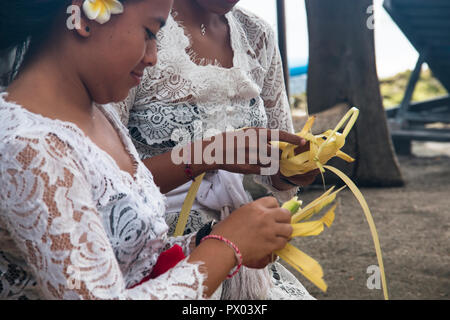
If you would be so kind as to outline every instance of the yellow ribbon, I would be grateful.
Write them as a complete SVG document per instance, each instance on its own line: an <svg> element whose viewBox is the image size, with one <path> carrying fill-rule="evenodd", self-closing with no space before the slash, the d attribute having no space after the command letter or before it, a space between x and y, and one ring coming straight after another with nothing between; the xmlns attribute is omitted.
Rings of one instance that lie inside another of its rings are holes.
<svg viewBox="0 0 450 320"><path fill-rule="evenodd" d="M186 198L182 206L177 223L176 228L173 235L176 237L183 235L188 219L191 209L196 197L199 188L204 177L205 173L203 173L195 179L191 186L189 190Z"/></svg>
<svg viewBox="0 0 450 320"><path fill-rule="evenodd" d="M289 210L294 214L291 218L291 224L294 230L290 237L301 237L316 236L323 232L324 226L331 227L335 217L336 204L332 206L322 218L316 221L301 222L309 219L315 214L319 212L324 208L331 204L335 199L338 192L340 192L343 188L331 193L335 189L333 187L318 198L313 201L302 209L297 210L294 204L297 200L296 197L281 206ZM324 274L322 268L318 262L308 255L290 244L287 244L284 248L274 253L284 260L319 288L323 291L327 291L327 285L323 279Z"/></svg>
<svg viewBox="0 0 450 320"><path fill-rule="evenodd" d="M340 150L345 144L345 139L356 121L359 114L358 108L351 108L334 129L327 131L320 135L313 135L311 129L316 117L310 117L301 131L296 134L310 142L310 150L295 156L296 146L288 143L271 141L271 143L278 146L282 153L280 163L280 172L287 177L303 174L319 168L323 179L323 172L327 169L334 173L345 182L361 205L369 225L375 248L381 276L384 298L388 299L387 287L380 245L374 221L366 201L361 193L351 179L339 170L331 166L325 165L330 159L336 156L348 162L353 162L354 159ZM335 204L320 220L309 222L298 222L307 220L333 202L338 194L343 188L333 192L334 186L302 209L298 210L301 204L296 197L282 206L294 213L291 220L294 232L291 237L319 235L324 229L324 225L330 227L334 220ZM323 279L323 271L319 263L303 252L288 243L285 248L275 253L322 290L326 292L327 286ZM182 207L174 235L179 236L183 234L191 208L204 175L197 178L190 188ZM337 132L349 120L342 133Z"/></svg>
<svg viewBox="0 0 450 320"><path fill-rule="evenodd" d="M329 130L322 134L314 136L311 131L315 118L311 117L308 119L302 131L296 134L310 142L310 150L295 156L295 147L297 146L282 142L277 142L282 154L280 164L280 170L283 175L289 177L294 175L307 173L318 168L323 175L325 169L329 170L341 178L350 189L362 207L364 214L369 225L374 244L381 275L384 298L388 301L388 294L383 262L379 240L375 225L369 208L362 194L349 177L339 170L331 166L325 165L330 159L337 156L348 162L353 162L354 159L340 150L345 144L345 139L355 123L360 111L356 108L351 108L333 130ZM315 213L319 211L331 201L333 201L337 192L331 193L332 189L330 189L304 209L294 214L292 218L292 222L308 218ZM310 260L309 258L302 262L300 253L294 254L291 247L288 252L297 258L296 262L285 253L280 256L297 269L304 263L309 264ZM310 280L320 288L324 287L320 280L313 276ZM337 132L349 120L342 133ZM314 281L318 281L317 285ZM317 275L322 273L318 272Z"/></svg>

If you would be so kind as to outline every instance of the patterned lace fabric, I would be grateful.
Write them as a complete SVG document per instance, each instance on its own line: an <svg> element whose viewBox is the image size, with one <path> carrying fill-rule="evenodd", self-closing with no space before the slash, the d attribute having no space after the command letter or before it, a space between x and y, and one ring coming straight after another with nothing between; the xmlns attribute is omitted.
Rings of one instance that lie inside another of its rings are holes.
<svg viewBox="0 0 450 320"><path fill-rule="evenodd" d="M170 151L176 145L214 135L226 131L247 127L262 127L294 132L290 109L285 89L282 64L274 32L268 24L251 13L235 7L231 12L225 15L230 29L231 43L234 55L232 69L222 68L217 61L198 61L198 57L191 47L190 39L182 25L175 21L176 13L174 12L158 35L158 62L156 66L146 69L140 86L132 90L127 99L121 103L115 105L122 122L127 125L140 156L144 159ZM268 299L313 299L299 281L277 262L269 268L272 285ZM174 229L190 183L166 194L170 209L166 213L166 221L170 227L169 235ZM194 203L186 228L186 233L197 231L208 220L221 218L221 213ZM289 200L298 192L297 188L281 192L272 187L269 176L255 176L254 180L263 186L282 202ZM249 282L244 281L240 286L252 286ZM235 298L241 296L241 292L233 292ZM230 290L239 291L239 287Z"/></svg>
<svg viewBox="0 0 450 320"><path fill-rule="evenodd" d="M131 289L151 272L160 253L175 244L180 244L188 255L191 237L167 238L168 227L164 219L165 199L153 181L152 175L142 163L126 131L111 106L98 106L117 131L126 149L135 163L133 175L121 170L111 156L95 145L75 124L47 118L30 112L15 103L5 102L6 92L0 95L0 234L0 299L202 299L204 291L204 274L200 273L200 265L188 263L186 259L164 274Z"/></svg>
<svg viewBox="0 0 450 320"><path fill-rule="evenodd" d="M229 25L232 49L234 54L232 69L222 68L217 61L203 61L200 65L193 62L198 60L196 53L192 51L189 37L182 26L171 15L168 20L167 24L158 35L158 62L156 66L146 69L140 86L133 90L125 101L115 105L124 124L128 125L133 141L140 155L144 159L169 151L177 144L210 136L226 131L247 127L263 127L293 132L293 127L290 109L285 89L282 64L274 32L268 24L251 13L235 7L233 10L225 15ZM256 176L256 182L261 183L281 201L286 201L297 193L297 187L285 192L280 192L273 188L269 176Z"/></svg>

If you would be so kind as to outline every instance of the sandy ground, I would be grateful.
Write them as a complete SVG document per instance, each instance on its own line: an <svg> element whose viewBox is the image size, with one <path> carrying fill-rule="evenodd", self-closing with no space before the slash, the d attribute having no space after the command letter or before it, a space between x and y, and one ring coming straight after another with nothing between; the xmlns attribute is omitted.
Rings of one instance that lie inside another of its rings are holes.
<svg viewBox="0 0 450 320"><path fill-rule="evenodd" d="M401 188L373 189L361 189L371 210L378 232L381 245L390 299L450 299L450 144L428 143L413 143L413 156L399 158L403 175L406 181L406 186ZM331 228L324 231L320 236L294 239L293 244L314 258L322 265L328 287L327 293L323 293L296 271L287 266L299 279L316 299L383 299L382 290L367 288L367 282L372 273L367 273L368 266L377 265L374 246L364 214L357 201L349 190L344 190L340 195L335 221ZM318 186L312 186L301 192L301 199L308 203L320 195L324 190Z"/></svg>

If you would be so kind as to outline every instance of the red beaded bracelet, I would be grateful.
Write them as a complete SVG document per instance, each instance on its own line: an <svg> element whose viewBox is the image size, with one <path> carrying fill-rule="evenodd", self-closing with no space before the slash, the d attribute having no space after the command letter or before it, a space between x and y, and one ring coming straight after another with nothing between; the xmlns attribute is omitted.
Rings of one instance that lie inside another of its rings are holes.
<svg viewBox="0 0 450 320"><path fill-rule="evenodd" d="M184 171L186 176L191 180L195 182L195 178L193 174L193 171L190 165L191 164L186 164L185 170Z"/></svg>
<svg viewBox="0 0 450 320"><path fill-rule="evenodd" d="M195 179L192 168L191 167L190 160L191 162L191 144L189 144L188 146L187 144L185 151L186 149L187 155L187 160L184 172L185 172L185 175L191 180L195 182Z"/></svg>
<svg viewBox="0 0 450 320"><path fill-rule="evenodd" d="M201 241L202 242L208 239L214 239L219 240L224 242L228 245L234 250L236 258L238 262L237 267L236 265L235 270L228 275L227 276L228 279L231 278L238 273L242 265L243 260L242 255L240 251L236 245L234 243L220 235L209 235L204 237Z"/></svg>

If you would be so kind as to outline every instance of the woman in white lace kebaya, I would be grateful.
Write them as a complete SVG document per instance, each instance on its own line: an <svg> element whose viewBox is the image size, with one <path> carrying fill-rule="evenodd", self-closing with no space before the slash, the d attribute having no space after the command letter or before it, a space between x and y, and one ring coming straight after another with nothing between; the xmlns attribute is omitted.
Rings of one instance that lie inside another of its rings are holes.
<svg viewBox="0 0 450 320"><path fill-rule="evenodd" d="M18 74L0 96L0 254L0 299L200 299L211 296L227 276L239 264L263 269L270 261L271 253L284 247L292 231L289 212L279 207L275 199L268 197L242 207L214 228L210 234L217 238L207 239L195 246L191 235L174 239L167 236L168 227L165 221L165 198L154 183L153 176L140 160L126 129L108 103L124 100L130 88L138 84L144 68L156 64L156 34L167 19L172 4L170 0L119 1L85 0L16 0L2 2L0 8L0 51L16 47L19 53L28 45L28 50ZM152 277L162 252L179 244L187 256L170 269ZM73 4L83 7L80 24L71 29L66 13L68 6ZM207 171L211 167L198 165L193 168L194 172ZM171 170L183 172L183 168L173 165Z"/></svg>
<svg viewBox="0 0 450 320"><path fill-rule="evenodd" d="M283 78L282 64L273 30L268 24L253 14L233 6L239 1L217 0L210 1L198 0L174 0L174 7L165 27L158 35L159 60L157 65L146 69L141 84L133 90L125 101L116 105L123 123L127 125L140 156L153 173L156 183L164 193L168 179L159 179L158 172L164 172L159 156L171 151L179 142L201 139L218 133L246 127L260 127L293 132L293 126ZM200 187L190 215L185 234L197 231L211 219L222 220L228 213L251 200L243 185L243 175L220 170L207 173ZM302 284L278 262L261 271L242 269L238 276L224 283L222 299L268 298L273 299L312 299ZM312 182L317 173L289 178L283 177L279 172L271 176L254 176L256 182L264 186L283 202L288 200L299 191L296 185L306 185ZM166 194L168 205L166 220L173 232L184 200L192 183L188 183Z"/></svg>

